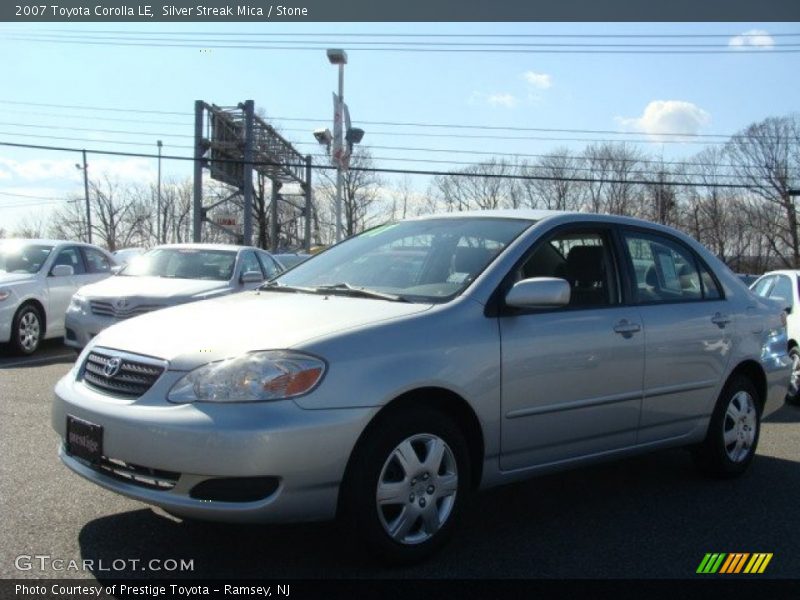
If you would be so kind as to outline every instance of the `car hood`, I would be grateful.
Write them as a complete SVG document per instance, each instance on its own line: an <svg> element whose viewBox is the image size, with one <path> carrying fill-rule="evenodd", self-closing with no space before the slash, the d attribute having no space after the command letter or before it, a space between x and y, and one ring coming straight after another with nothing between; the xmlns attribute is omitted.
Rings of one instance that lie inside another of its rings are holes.
<svg viewBox="0 0 800 600"><path fill-rule="evenodd" d="M122 297L134 297L170 301L177 301L190 298L194 296L229 289L228 281L186 279L155 277L113 276L96 283L84 286L79 290L79 294L91 299L110 299Z"/></svg>
<svg viewBox="0 0 800 600"><path fill-rule="evenodd" d="M0 273L0 286L25 282L31 281L35 279L35 274L21 273Z"/></svg>
<svg viewBox="0 0 800 600"><path fill-rule="evenodd" d="M116 324L100 333L93 341L95 345L169 360L172 370L187 370L202 364L255 350L292 348L312 339L422 312L433 305L393 302L384 300L310 294L262 291L241 293L212 300L164 309Z"/></svg>

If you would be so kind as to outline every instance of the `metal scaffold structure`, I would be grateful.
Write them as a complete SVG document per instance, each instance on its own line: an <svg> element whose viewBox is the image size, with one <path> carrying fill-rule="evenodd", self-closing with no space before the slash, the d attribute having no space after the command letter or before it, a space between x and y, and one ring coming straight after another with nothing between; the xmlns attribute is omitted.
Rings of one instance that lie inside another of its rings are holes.
<svg viewBox="0 0 800 600"><path fill-rule="evenodd" d="M254 200L254 175L266 177L271 183L271 196L269 206L270 250L276 252L279 248L280 224L281 213L279 203L283 202L292 215L291 220L303 219L303 248L310 251L312 212L311 157L302 155L270 125L256 115L254 101L249 99L235 107L220 107L197 99L195 103L195 145L193 209L193 240L200 243L204 223L225 232L241 244L251 245L253 240ZM203 169L208 169L211 178L234 188L231 194L209 205L203 205ZM242 210L242 233L229 227L237 223L216 222L209 217L209 211L227 204L236 206L237 210ZM298 184L301 193L282 195L280 191L285 184ZM289 200L287 196L300 196L305 200L302 205Z"/></svg>

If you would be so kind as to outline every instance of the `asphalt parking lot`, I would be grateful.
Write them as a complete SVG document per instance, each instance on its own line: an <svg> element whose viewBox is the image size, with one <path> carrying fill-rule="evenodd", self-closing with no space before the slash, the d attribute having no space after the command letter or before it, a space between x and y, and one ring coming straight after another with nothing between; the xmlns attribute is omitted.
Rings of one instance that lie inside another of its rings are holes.
<svg viewBox="0 0 800 600"><path fill-rule="evenodd" d="M32 570L19 572L14 565L19 555L47 555L54 559L98 561L168 559L193 561L194 570L182 575L193 577L370 578L691 578L706 552L770 552L775 554L763 577L800 578L800 554L796 551L800 524L800 409L786 406L764 422L758 455L749 473L735 481L711 481L698 476L686 451L669 451L537 479L481 493L469 504L454 542L429 562L413 567L388 569L378 564L358 546L354 536L335 523L287 526L241 526L182 523L84 481L61 465L56 455L57 439L48 422L53 384L70 369L75 354L57 343L48 343L35 358L0 357L0 416L2 444L0 458L0 577L175 577L183 574L125 569L113 572Z"/></svg>

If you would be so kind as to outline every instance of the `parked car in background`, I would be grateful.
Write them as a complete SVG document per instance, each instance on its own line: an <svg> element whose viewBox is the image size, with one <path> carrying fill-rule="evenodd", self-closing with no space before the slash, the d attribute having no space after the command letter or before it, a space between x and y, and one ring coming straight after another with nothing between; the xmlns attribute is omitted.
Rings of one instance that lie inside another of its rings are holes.
<svg viewBox="0 0 800 600"><path fill-rule="evenodd" d="M279 253L272 256L287 269L289 269L303 262L312 256L311 254L301 253Z"/></svg>
<svg viewBox="0 0 800 600"><path fill-rule="evenodd" d="M73 471L104 488L159 506L181 517L238 522L279 522L328 519L338 515L381 556L400 563L422 559L446 542L471 491L595 461L676 446L690 447L702 472L719 478L743 474L756 454L761 418L783 404L790 373L784 314L776 305L753 294L729 269L699 243L674 229L631 218L543 211L506 211L452 213L385 225L348 239L254 291L153 313L107 329L94 338L56 388L51 422L62 440L60 458Z"/></svg>
<svg viewBox="0 0 800 600"><path fill-rule="evenodd" d="M132 259L147 252L147 248L137 248L133 247L131 248L126 248L117 250L112 253L119 265L128 265Z"/></svg>
<svg viewBox="0 0 800 600"><path fill-rule="evenodd" d="M737 276L745 285L750 286L760 277L758 275L746 274L737 274Z"/></svg>
<svg viewBox="0 0 800 600"><path fill-rule="evenodd" d="M109 277L116 262L110 254L99 247L78 242L41 239L0 239L0 342L9 343L16 352L24 354L34 354L43 339L56 338L64 335L64 316L71 297L80 287Z"/></svg>
<svg viewBox="0 0 800 600"><path fill-rule="evenodd" d="M789 355L792 361L792 375L786 399L790 404L800 404L800 345L800 313L797 309L800 301L800 283L798 279L800 271L794 270L779 270L766 273L752 284L751 288L758 296L771 299L778 306L786 311L788 346Z"/></svg>
<svg viewBox="0 0 800 600"><path fill-rule="evenodd" d="M166 307L252 289L282 272L284 268L268 253L257 248L214 244L175 244L159 246L135 258L117 274L103 282L81 288L72 298L66 313L65 344L77 349L82 348L103 329L120 321Z"/></svg>

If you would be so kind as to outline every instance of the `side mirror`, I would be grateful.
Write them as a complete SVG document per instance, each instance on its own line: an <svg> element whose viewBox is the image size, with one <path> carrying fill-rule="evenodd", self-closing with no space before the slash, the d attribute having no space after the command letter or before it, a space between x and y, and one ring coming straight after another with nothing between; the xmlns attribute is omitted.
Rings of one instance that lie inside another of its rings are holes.
<svg viewBox="0 0 800 600"><path fill-rule="evenodd" d="M518 281L506 295L505 300L506 305L518 308L537 308L560 307L568 305L570 300L570 284L565 280L560 278L544 277L536 277Z"/></svg>
<svg viewBox="0 0 800 600"><path fill-rule="evenodd" d="M240 279L241 284L256 283L264 281L264 275L259 271L248 271L241 274Z"/></svg>
<svg viewBox="0 0 800 600"><path fill-rule="evenodd" d="M53 267L50 274L54 277L65 277L74 275L74 268L70 265L64 265L60 264Z"/></svg>

